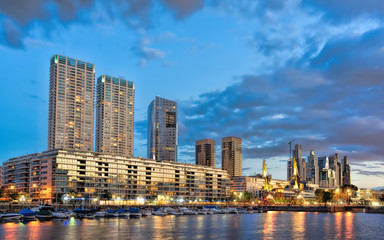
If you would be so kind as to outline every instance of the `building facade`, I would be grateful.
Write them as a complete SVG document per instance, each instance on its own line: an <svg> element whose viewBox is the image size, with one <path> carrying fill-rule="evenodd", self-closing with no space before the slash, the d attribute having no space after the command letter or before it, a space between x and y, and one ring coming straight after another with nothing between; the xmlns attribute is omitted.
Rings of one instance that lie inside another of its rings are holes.
<svg viewBox="0 0 384 240"><path fill-rule="evenodd" d="M242 140L243 139L231 136L230 137L226 137L222 138L222 169L227 171L230 176L231 177L238 176L242 176Z"/></svg>
<svg viewBox="0 0 384 240"><path fill-rule="evenodd" d="M134 83L123 79L104 75L98 77L97 84L96 111L96 133L95 148L96 152L129 156L133 156L134 138L134 99L135 92Z"/></svg>
<svg viewBox="0 0 384 240"><path fill-rule="evenodd" d="M238 177L231 177L230 186L231 191L232 193L236 193L238 194L248 192L252 193L253 196L257 197L261 197L261 191L263 191L263 188L265 184L265 179L261 177L236 176ZM271 185L272 190L273 189L282 189L287 185L289 185L289 182L287 181L272 179L270 179L268 184Z"/></svg>
<svg viewBox="0 0 384 240"><path fill-rule="evenodd" d="M217 201L226 199L229 194L229 187L230 179L227 172L221 169L174 162L158 162L152 159L138 158L87 151L53 150L11 159L4 163L5 171L5 188L12 188L27 196L30 191L32 200L41 200L47 202L54 202L65 194L75 193L83 198L90 199L102 199L105 194L109 193L117 198L127 200L141 198L148 200L155 199L161 196L168 196L176 199L181 198L185 200L212 200ZM36 170L29 170L36 166Z"/></svg>
<svg viewBox="0 0 384 240"><path fill-rule="evenodd" d="M344 156L342 164L342 180L344 185L351 185L351 171L347 156Z"/></svg>
<svg viewBox="0 0 384 240"><path fill-rule="evenodd" d="M177 106L176 102L162 98L156 97L149 106L148 111L148 158L153 159L157 161L177 161Z"/></svg>
<svg viewBox="0 0 384 240"><path fill-rule="evenodd" d="M310 153L309 157L308 155L308 160L307 177L307 181L313 184L319 185L319 167L316 154L315 155L315 150L311 150Z"/></svg>
<svg viewBox="0 0 384 240"><path fill-rule="evenodd" d="M49 99L49 115L48 138L48 150L59 149L72 149L93 151L94 119L94 65L86 62L59 55L54 55L50 62L50 76Z"/></svg>
<svg viewBox="0 0 384 240"><path fill-rule="evenodd" d="M209 139L205 139L201 140L197 140L196 142L195 151L195 155L196 165L199 165L212 167L216 167L216 144L215 140Z"/></svg>

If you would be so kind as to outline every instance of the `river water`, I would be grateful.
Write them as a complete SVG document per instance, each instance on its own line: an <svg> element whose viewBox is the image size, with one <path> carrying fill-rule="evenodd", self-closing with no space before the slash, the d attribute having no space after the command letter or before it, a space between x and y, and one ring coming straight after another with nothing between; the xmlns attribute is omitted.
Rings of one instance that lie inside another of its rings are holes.
<svg viewBox="0 0 384 240"><path fill-rule="evenodd" d="M372 214L345 212L335 213L276 212L269 212L261 214L243 214L233 215L229 214L221 215L173 216L162 217L158 216L145 217L140 219L109 219L79 220L72 218L68 220L33 221L26 223L18 222L0 223L0 239L56 239L89 239L93 240L100 239L191 239L384 239L384 214Z"/></svg>

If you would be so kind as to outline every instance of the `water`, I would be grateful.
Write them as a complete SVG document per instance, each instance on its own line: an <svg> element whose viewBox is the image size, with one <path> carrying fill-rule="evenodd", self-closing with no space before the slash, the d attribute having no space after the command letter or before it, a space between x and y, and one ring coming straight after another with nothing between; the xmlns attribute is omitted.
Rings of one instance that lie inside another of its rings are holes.
<svg viewBox="0 0 384 240"><path fill-rule="evenodd" d="M269 212L264 214L215 215L181 216L169 216L163 217L155 216L138 219L112 219L76 220L72 218L68 220L53 220L44 222L34 221L26 223L9 222L0 224L0 239L76 239L109 239L197 239L384 239L384 214L371 214L344 212L340 213L315 213L293 212Z"/></svg>

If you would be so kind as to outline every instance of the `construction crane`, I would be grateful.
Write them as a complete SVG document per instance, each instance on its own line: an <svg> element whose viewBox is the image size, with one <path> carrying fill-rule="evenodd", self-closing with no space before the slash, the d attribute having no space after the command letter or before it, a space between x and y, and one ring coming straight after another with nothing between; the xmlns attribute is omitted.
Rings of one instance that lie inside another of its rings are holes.
<svg viewBox="0 0 384 240"><path fill-rule="evenodd" d="M268 192L269 188L269 182L267 168L266 164L266 160L264 158L263 161L263 168L262 177L263 177L265 181L264 186L264 190L267 190Z"/></svg>

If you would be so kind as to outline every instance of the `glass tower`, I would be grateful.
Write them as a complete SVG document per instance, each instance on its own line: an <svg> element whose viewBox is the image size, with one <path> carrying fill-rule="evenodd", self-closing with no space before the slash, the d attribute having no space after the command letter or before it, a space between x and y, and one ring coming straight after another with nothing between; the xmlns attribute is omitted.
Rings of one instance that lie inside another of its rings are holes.
<svg viewBox="0 0 384 240"><path fill-rule="evenodd" d="M148 158L157 160L158 161L177 161L177 106L176 102L162 98L156 97L149 106L148 111Z"/></svg>
<svg viewBox="0 0 384 240"><path fill-rule="evenodd" d="M97 82L96 117L96 152L133 156L134 130L134 95L135 91L134 87L134 83L123 79L103 75L98 78Z"/></svg>
<svg viewBox="0 0 384 240"><path fill-rule="evenodd" d="M94 66L93 64L59 55L55 55L51 58L50 67L49 111L48 149L72 149L93 151L93 145L94 111Z"/></svg>

